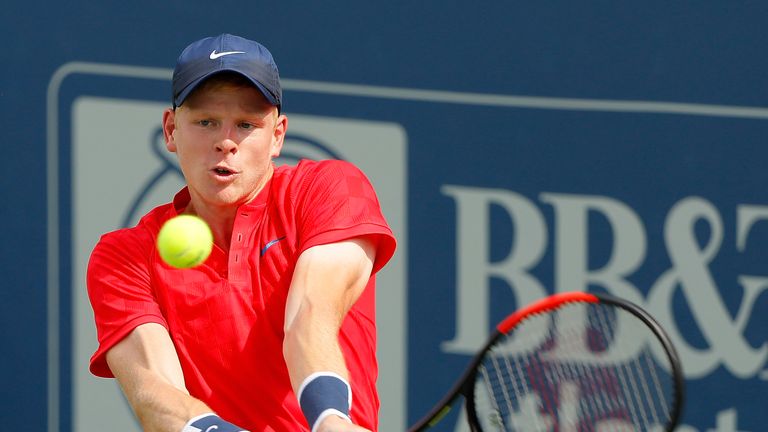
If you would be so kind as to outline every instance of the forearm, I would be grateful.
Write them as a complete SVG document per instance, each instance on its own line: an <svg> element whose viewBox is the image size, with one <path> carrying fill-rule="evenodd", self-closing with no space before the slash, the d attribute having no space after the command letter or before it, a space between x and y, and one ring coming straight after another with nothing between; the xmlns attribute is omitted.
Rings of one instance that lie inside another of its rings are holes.
<svg viewBox="0 0 768 432"><path fill-rule="evenodd" d="M299 387L307 376L315 372L322 371L334 372L348 380L348 374L344 359L338 340L338 327L334 325L327 325L328 320L321 318L322 312L309 310L299 314L293 324L287 331L284 341L284 356L294 391L298 391Z"/></svg>
<svg viewBox="0 0 768 432"><path fill-rule="evenodd" d="M313 431L363 431L364 429L349 423L351 392L349 385L349 376L341 349L338 342L337 331L329 331L329 329L337 329L335 325L328 326L328 322L321 319L313 319L312 313L301 313L295 321L291 329L286 335L284 343L284 357L288 368L292 386L304 413ZM341 376L340 380L335 375Z"/></svg>
<svg viewBox="0 0 768 432"><path fill-rule="evenodd" d="M374 255L373 246L367 241L359 239L313 247L302 253L297 263L286 305L283 351L292 386L307 420L314 431L362 431L366 429L344 422L349 420L353 396L348 372L339 340L339 332L345 317L365 288L371 272Z"/></svg>
<svg viewBox="0 0 768 432"><path fill-rule="evenodd" d="M145 432L180 432L191 418L212 411L206 404L188 394L182 369L169 335L163 326L152 322L138 327L107 353L107 362L141 424Z"/></svg>
<svg viewBox="0 0 768 432"><path fill-rule="evenodd" d="M118 380L142 427L145 432L179 432L190 419L201 414L213 411L205 403L191 396L185 391L173 385L149 370L139 370L133 372L131 377L122 377Z"/></svg>

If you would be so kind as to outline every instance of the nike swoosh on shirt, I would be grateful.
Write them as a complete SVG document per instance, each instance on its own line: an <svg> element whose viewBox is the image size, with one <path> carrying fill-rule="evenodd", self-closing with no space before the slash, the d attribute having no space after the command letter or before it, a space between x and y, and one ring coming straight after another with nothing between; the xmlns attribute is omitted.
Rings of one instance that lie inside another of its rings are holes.
<svg viewBox="0 0 768 432"><path fill-rule="evenodd" d="M210 55L209 57L212 61L220 57L228 55L237 54L243 54L246 52L238 51L233 51L221 52L217 53L216 50L213 50Z"/></svg>
<svg viewBox="0 0 768 432"><path fill-rule="evenodd" d="M280 241L286 238L285 236L278 238L267 243L262 249L260 253L260 256L264 256L267 250L268 249L275 244Z"/></svg>

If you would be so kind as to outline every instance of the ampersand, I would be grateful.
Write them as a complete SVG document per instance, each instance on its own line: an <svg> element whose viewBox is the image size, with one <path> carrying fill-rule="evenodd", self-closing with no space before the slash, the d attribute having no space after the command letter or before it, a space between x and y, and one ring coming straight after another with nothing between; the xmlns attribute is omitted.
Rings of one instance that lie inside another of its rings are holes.
<svg viewBox="0 0 768 432"><path fill-rule="evenodd" d="M688 377L694 378L707 375L722 362L735 376L751 376L761 368L768 356L768 345L753 349L743 336L753 302L745 295L734 320L727 309L708 265L714 260L721 246L723 237L723 225L719 213L711 203L699 197L691 197L678 202L670 211L664 227L665 242L673 267L661 275L652 288L648 300L648 308L668 332L679 352ZM694 320L708 344L708 348L699 349L687 343L676 324L672 308L673 296L678 288L682 290ZM705 245L701 248L695 232L695 225L699 220L707 223L710 233Z"/></svg>

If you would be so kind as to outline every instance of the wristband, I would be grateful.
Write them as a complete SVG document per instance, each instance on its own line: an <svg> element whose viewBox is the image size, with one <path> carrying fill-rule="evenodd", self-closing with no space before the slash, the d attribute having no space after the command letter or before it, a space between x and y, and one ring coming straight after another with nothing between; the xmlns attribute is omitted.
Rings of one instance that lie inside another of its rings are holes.
<svg viewBox="0 0 768 432"><path fill-rule="evenodd" d="M244 429L222 419L217 415L213 413L206 413L192 418L184 427L181 432L249 432Z"/></svg>
<svg viewBox="0 0 768 432"><path fill-rule="evenodd" d="M340 376L332 372L316 372L307 377L300 386L297 397L301 408L312 432L315 432L317 427L327 416L336 415L350 421L349 415L352 403L352 394L349 384Z"/></svg>

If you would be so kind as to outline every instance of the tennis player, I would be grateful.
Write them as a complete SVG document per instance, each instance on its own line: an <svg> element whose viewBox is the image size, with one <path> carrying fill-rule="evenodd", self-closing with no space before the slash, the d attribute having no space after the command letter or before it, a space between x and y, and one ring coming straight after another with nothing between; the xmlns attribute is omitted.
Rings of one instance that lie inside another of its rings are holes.
<svg viewBox="0 0 768 432"><path fill-rule="evenodd" d="M282 95L277 66L268 50L259 43L227 34L190 43L178 58L172 81L172 108L165 110L162 120L167 150L176 154L187 185L168 203L152 210L134 227L104 234L91 255L87 277L88 290L95 317L99 345L89 364L93 375L116 378L145 431L179 432L280 431L376 431L378 413L374 276L394 254L395 242L371 185L361 170L344 161L301 161L295 166L276 167L272 160L280 154L289 122L282 110ZM194 214L204 219L212 229L215 245L210 256L201 266L185 270L174 269L162 262L155 246L156 235L164 221L179 214Z"/></svg>

